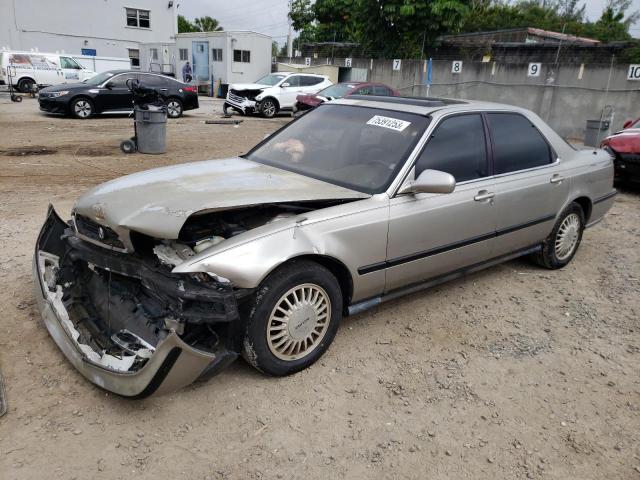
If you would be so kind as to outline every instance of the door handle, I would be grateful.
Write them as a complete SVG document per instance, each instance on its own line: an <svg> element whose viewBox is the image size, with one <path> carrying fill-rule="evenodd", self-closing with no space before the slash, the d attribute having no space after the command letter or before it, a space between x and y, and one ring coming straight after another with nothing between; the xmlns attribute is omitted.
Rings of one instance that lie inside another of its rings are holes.
<svg viewBox="0 0 640 480"><path fill-rule="evenodd" d="M557 174L555 174L551 177L550 182L551 183L556 184L560 184L564 179L565 181L565 177L562 176Z"/></svg>
<svg viewBox="0 0 640 480"><path fill-rule="evenodd" d="M474 200L480 202L493 199L496 193L492 192L488 192L487 190L482 190L478 192L478 193L474 198Z"/></svg>
<svg viewBox="0 0 640 480"><path fill-rule="evenodd" d="M161 88L158 90L163 91L168 91L168 88Z"/></svg>

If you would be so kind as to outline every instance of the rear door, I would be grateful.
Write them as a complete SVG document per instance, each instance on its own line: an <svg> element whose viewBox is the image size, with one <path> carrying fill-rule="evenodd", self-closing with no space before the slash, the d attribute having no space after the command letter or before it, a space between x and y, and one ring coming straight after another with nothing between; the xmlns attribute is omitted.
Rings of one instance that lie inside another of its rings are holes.
<svg viewBox="0 0 640 480"><path fill-rule="evenodd" d="M323 77L314 76L306 75L302 75L300 80L301 86L301 91L306 94L310 94L317 93L321 88L324 81Z"/></svg>
<svg viewBox="0 0 640 480"><path fill-rule="evenodd" d="M544 240L552 230L556 217L566 200L568 193L568 180L564 178L557 156L542 134L528 118L522 114L509 112L488 112L486 116L491 138L495 179L495 205L498 221L497 225L496 254L500 255L531 246Z"/></svg>
<svg viewBox="0 0 640 480"><path fill-rule="evenodd" d="M496 223L496 216L493 200L493 180L490 175L488 151L488 141L482 116L479 112L445 117L434 130L415 165L415 178L426 169L440 170L452 174L456 179L457 184L454 192L447 194L432 194L400 195L391 199L387 259L386 291L391 291L403 286L439 276L457 269L489 259L493 254L493 246Z"/></svg>

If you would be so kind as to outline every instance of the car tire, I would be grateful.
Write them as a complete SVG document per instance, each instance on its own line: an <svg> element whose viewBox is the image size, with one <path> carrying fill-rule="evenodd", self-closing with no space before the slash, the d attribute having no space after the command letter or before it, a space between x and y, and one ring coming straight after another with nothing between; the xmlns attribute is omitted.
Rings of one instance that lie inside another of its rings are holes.
<svg viewBox="0 0 640 480"><path fill-rule="evenodd" d="M333 340L340 324L342 316L343 301L341 289L335 276L326 268L314 262L305 260L294 260L269 275L257 290L248 306L247 322L243 344L243 356L247 362L263 373L278 376L283 376L295 373L311 365L321 357Z"/></svg>
<svg viewBox="0 0 640 480"><path fill-rule="evenodd" d="M260 107L260 112L263 117L267 118L271 118L275 117L278 112L278 106L275 100L271 98L267 98L261 102Z"/></svg>
<svg viewBox="0 0 640 480"><path fill-rule="evenodd" d="M17 85L18 90L23 93L27 93L31 92L35 84L34 80L30 78L24 78L20 79Z"/></svg>
<svg viewBox="0 0 640 480"><path fill-rule="evenodd" d="M69 108L71 115L76 118L81 119L86 119L91 117L94 113L94 106L91 100L85 97L80 97L71 101Z"/></svg>
<svg viewBox="0 0 640 480"><path fill-rule="evenodd" d="M182 116L183 112L183 107L182 103L179 99L175 98L169 98L166 103L167 113L168 118L178 118Z"/></svg>
<svg viewBox="0 0 640 480"><path fill-rule="evenodd" d="M578 204L573 202L562 211L551 233L543 243L541 250L533 255L534 262L540 266L550 269L557 269L562 268L568 264L572 259L577 251L581 241L585 225L585 216L582 207Z"/></svg>

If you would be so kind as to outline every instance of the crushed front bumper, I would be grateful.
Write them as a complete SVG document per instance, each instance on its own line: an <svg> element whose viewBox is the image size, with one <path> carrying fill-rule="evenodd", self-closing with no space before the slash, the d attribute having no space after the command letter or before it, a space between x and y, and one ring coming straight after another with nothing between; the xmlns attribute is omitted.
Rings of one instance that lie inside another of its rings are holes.
<svg viewBox="0 0 640 480"><path fill-rule="evenodd" d="M244 114L256 112L258 107L258 102L232 93L228 92L226 99L227 105L238 110L242 111Z"/></svg>
<svg viewBox="0 0 640 480"><path fill-rule="evenodd" d="M97 351L82 341L82 337L71 318L61 286L56 283L57 279L52 279L52 273L58 268L63 257L68 254L69 245L64 238L69 227L50 206L45 223L38 238L33 262L34 292L44 322L51 336L67 358L82 375L99 387L125 397L142 398L155 394L160 394L181 388L202 377L210 377L238 358L237 352L223 347L208 351L201 350L188 344L173 330L158 343L140 368L131 371L127 368L129 357L119 358L105 352Z"/></svg>

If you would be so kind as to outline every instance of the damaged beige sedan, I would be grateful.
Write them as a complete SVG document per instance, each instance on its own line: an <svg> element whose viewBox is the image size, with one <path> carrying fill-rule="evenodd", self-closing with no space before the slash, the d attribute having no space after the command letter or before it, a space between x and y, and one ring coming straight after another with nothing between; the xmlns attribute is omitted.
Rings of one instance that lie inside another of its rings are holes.
<svg viewBox="0 0 640 480"><path fill-rule="evenodd" d="M48 331L71 363L92 383L120 395L139 398L176 389L217 373L241 355L260 371L273 375L289 375L314 363L329 348L343 316L356 313L389 300L525 254L546 268L563 268L576 253L585 228L601 220L614 201L612 159L602 150L574 150L532 112L502 105L443 100L378 97L353 97L325 104L294 121L241 157L179 165L137 173L99 185L78 199L69 221L61 220L51 206L37 242L34 261L35 293Z"/></svg>

